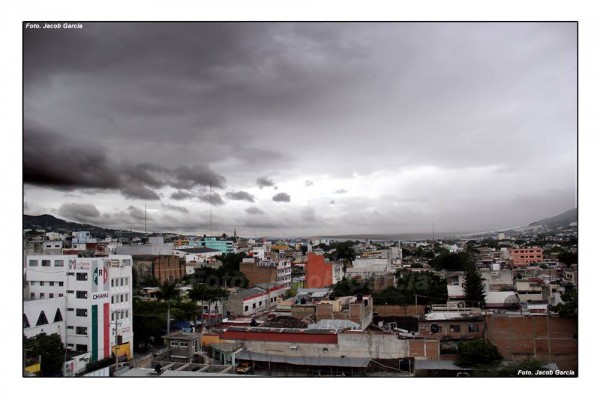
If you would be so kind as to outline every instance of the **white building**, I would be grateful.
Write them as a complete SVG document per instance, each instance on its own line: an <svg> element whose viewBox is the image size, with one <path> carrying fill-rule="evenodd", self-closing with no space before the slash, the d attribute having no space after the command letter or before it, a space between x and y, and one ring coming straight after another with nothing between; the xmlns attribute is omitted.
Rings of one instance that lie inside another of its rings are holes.
<svg viewBox="0 0 600 400"><path fill-rule="evenodd" d="M156 237L149 237L147 245L135 245L127 246L123 245L115 248L115 254L122 255L173 255L173 243L164 243L164 238L159 236Z"/></svg>
<svg viewBox="0 0 600 400"><path fill-rule="evenodd" d="M29 338L43 332L48 334L59 333L66 347L70 350L89 354L89 361L93 362L110 357L115 352L120 356L125 355L130 359L133 350L132 311L132 256L111 256L103 258L79 258L74 255L27 255L25 270L24 334Z"/></svg>

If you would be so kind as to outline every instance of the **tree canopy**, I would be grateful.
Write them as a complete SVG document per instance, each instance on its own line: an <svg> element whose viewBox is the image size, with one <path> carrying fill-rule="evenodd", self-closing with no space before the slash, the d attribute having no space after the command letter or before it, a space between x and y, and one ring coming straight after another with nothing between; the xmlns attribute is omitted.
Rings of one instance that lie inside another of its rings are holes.
<svg viewBox="0 0 600 400"><path fill-rule="evenodd" d="M24 349L27 349L27 356L34 358L41 356L41 376L47 377L62 376L65 356L65 350L59 334L54 334L48 335L45 333L41 333L29 339L24 338Z"/></svg>
<svg viewBox="0 0 600 400"><path fill-rule="evenodd" d="M465 274L465 279L463 283L463 291L465 296L465 300L467 304L473 307L479 307L484 305L486 297L485 290L485 286L484 281L481 274L475 266L468 268Z"/></svg>
<svg viewBox="0 0 600 400"><path fill-rule="evenodd" d="M450 253L448 250L444 250L431 261L431 265L434 269L438 270L457 271L464 271L470 267L475 265L469 253L467 252Z"/></svg>
<svg viewBox="0 0 600 400"><path fill-rule="evenodd" d="M417 296L417 303L422 304L445 303L447 296L447 284L446 280L431 272L401 272L396 274L398 278L396 286L387 288L379 293L373 295L375 304L384 304L409 305L415 303L415 296Z"/></svg>
<svg viewBox="0 0 600 400"><path fill-rule="evenodd" d="M497 365L503 359L497 347L483 339L476 339L474 340L461 341L458 346L458 359L455 363L462 367L491 367Z"/></svg>

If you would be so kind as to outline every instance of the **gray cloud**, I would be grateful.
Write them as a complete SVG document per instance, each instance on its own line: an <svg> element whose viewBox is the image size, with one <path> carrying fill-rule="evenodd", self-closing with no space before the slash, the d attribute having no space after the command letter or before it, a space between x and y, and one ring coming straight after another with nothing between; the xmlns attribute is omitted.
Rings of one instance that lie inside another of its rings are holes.
<svg viewBox="0 0 600 400"><path fill-rule="evenodd" d="M150 215L149 215L143 210L137 207L130 205L127 209L128 215L135 219L139 221L150 220L152 219Z"/></svg>
<svg viewBox="0 0 600 400"><path fill-rule="evenodd" d="M264 186L265 187L275 186L274 182L270 179L266 177L259 177L256 182L258 186L261 190Z"/></svg>
<svg viewBox="0 0 600 400"><path fill-rule="evenodd" d="M245 208L246 213L253 215L261 215L265 214L265 212L258 208L254 206L253 206L246 209Z"/></svg>
<svg viewBox="0 0 600 400"><path fill-rule="evenodd" d="M218 193L212 193L212 195L207 193L208 194L204 194L197 196L198 199L204 202L209 203L216 206L224 205L225 203L221 197Z"/></svg>
<svg viewBox="0 0 600 400"><path fill-rule="evenodd" d="M125 198L133 199L152 200L159 200L160 198L157 193L152 190L142 186L131 186L129 187L121 188L121 192Z"/></svg>
<svg viewBox="0 0 600 400"><path fill-rule="evenodd" d="M301 216L302 220L309 222L317 222L315 209L311 207L307 207L301 210Z"/></svg>
<svg viewBox="0 0 600 400"><path fill-rule="evenodd" d="M291 198L289 194L281 192L282 193L279 193L274 196L273 196L272 200L276 202L290 202L291 200Z"/></svg>
<svg viewBox="0 0 600 400"><path fill-rule="evenodd" d="M60 206L58 213L65 218L72 220L83 222L93 222L97 220L101 215L99 211L94 204L72 203L65 203Z"/></svg>
<svg viewBox="0 0 600 400"><path fill-rule="evenodd" d="M179 213L189 214L189 210L185 207L172 205L168 204L164 204L162 205L165 209L181 212Z"/></svg>
<svg viewBox="0 0 600 400"><path fill-rule="evenodd" d="M24 89L23 182L34 189L24 195L28 203L51 211L69 202L68 192L78 194L82 203L94 203L91 192L101 193L109 209L123 209L123 198L154 199L169 193L193 214L204 211L204 205L196 201L211 183L216 188L252 191L253 187L280 187L296 200L284 210L274 204L261 206L270 217L279 219L267 229L279 229L283 220L289 227L301 222L302 208L315 204L300 193L309 185L312 198L325 203L332 197L341 200L318 218L332 220L340 230L356 231L339 213L354 213L358 226L400 230L419 225L419 221L444 218L432 200L453 190L443 183L453 169L475 174L443 208L446 212L471 211L469 226L503 224L509 215L527 223L555 212L557 205L574 205L577 194L577 23L204 23L87 23L82 30L25 30L23 34ZM240 202L228 202L221 210L228 212L224 223L236 224L234 215L251 219ZM201 228L201 216L193 227L182 214L180 219L156 219L156 226ZM422 201L409 203L393 191L417 192ZM346 203L348 196L330 196L336 188L344 187L356 198ZM509 184L522 189L509 195L491 192ZM465 219L445 217L444 223L457 227L466 225ZM112 215L126 224L136 223L125 211ZM369 185L355 186L353 181L369 177ZM365 141L377 144L376 151L365 151ZM477 172L488 166L498 166L498 170ZM321 190L320 182L328 180L332 184ZM483 193L481 182L493 182ZM543 197L553 189L557 199ZM369 209L376 205L380 216Z"/></svg>
<svg viewBox="0 0 600 400"><path fill-rule="evenodd" d="M313 186L314 184L314 182L310 180L306 180L305 182L305 186Z"/></svg>
<svg viewBox="0 0 600 400"><path fill-rule="evenodd" d="M336 194L343 194L347 193L347 190L343 189L339 189L334 192Z"/></svg>
<svg viewBox="0 0 600 400"><path fill-rule="evenodd" d="M237 192L228 192L224 195L228 198L234 200L243 200L251 202L254 202L254 196L247 192L243 191L239 191Z"/></svg>
<svg viewBox="0 0 600 400"><path fill-rule="evenodd" d="M175 192L171 195L171 199L178 200L182 200L189 199L195 197L192 193L180 190L180 191Z"/></svg>

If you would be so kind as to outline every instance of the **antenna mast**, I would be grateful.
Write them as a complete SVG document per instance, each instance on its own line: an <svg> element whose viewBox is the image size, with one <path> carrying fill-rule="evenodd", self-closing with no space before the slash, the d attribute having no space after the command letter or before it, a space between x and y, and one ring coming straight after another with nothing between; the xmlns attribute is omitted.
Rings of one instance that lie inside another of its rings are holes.
<svg viewBox="0 0 600 400"><path fill-rule="evenodd" d="M147 235L147 204L145 201L145 212L144 216L145 230L145 235Z"/></svg>
<svg viewBox="0 0 600 400"><path fill-rule="evenodd" d="M212 224L212 180L209 180L209 209L210 229L210 235L212 238L213 233Z"/></svg>

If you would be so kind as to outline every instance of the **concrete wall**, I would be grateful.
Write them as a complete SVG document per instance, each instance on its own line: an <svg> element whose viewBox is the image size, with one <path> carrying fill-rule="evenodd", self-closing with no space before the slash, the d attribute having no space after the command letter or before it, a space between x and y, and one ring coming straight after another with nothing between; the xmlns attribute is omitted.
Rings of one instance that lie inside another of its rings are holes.
<svg viewBox="0 0 600 400"><path fill-rule="evenodd" d="M363 333L342 333L338 334L338 342L340 355L348 357L354 357L377 358L383 359L392 358L403 358L409 356L409 340L400 339L394 334L376 334L369 332Z"/></svg>
<svg viewBox="0 0 600 400"><path fill-rule="evenodd" d="M496 345L504 358L508 360L518 360L531 358L543 361L557 362L558 368L578 370L577 351L578 347L577 336L577 321L575 320L544 315L487 315L486 320L486 337L492 344Z"/></svg>

